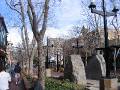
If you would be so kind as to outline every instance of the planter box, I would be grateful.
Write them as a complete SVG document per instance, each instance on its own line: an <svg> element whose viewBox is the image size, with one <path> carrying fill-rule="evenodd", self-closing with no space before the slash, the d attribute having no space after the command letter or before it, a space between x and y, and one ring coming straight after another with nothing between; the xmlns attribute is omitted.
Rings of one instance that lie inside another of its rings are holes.
<svg viewBox="0 0 120 90"><path fill-rule="evenodd" d="M100 81L100 90L118 90L118 79L116 78L109 78L111 79L105 78L101 78Z"/></svg>
<svg viewBox="0 0 120 90"><path fill-rule="evenodd" d="M25 78L24 77L24 81L26 89L32 88L30 87L32 86L30 82L31 81L29 81Z"/></svg>

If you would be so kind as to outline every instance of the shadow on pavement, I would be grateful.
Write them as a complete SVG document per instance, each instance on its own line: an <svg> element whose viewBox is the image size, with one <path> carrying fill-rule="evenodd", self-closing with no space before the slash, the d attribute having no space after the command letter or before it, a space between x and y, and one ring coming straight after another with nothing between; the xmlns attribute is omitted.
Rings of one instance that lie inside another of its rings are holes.
<svg viewBox="0 0 120 90"><path fill-rule="evenodd" d="M118 90L120 90L120 86L118 86Z"/></svg>

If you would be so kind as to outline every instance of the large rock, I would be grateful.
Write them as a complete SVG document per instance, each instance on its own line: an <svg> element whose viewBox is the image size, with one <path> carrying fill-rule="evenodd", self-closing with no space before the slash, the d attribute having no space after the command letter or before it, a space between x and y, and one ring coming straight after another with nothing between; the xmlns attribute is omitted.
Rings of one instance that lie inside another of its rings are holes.
<svg viewBox="0 0 120 90"><path fill-rule="evenodd" d="M88 58L88 63L86 69L86 75L88 79L100 79L101 77L105 77L106 75L106 67L105 60L103 56L103 54L99 53L99 50L97 54L98 55L94 55Z"/></svg>
<svg viewBox="0 0 120 90"><path fill-rule="evenodd" d="M70 60L67 60L65 67L65 73L64 71L65 78L67 78L74 82L78 84L86 85L86 78L84 65L80 56L81 55L71 55L69 59Z"/></svg>

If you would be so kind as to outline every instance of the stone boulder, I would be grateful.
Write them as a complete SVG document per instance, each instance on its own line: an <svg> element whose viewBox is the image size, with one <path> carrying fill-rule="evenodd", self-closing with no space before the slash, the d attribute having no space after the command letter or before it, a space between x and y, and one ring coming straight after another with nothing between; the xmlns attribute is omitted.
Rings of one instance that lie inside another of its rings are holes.
<svg viewBox="0 0 120 90"><path fill-rule="evenodd" d="M64 74L65 78L69 79L69 80L74 82L78 84L86 85L86 77L84 65L80 55L71 55L67 61L65 65L65 69Z"/></svg>

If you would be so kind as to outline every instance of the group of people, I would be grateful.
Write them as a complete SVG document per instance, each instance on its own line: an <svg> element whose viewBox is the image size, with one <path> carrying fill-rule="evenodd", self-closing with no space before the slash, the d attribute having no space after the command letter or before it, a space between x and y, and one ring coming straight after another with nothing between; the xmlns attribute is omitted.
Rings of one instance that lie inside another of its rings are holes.
<svg viewBox="0 0 120 90"><path fill-rule="evenodd" d="M9 90L11 81L12 81L12 78L15 78L16 84L17 86L19 82L20 75L21 69L19 61L15 66L13 71L12 72L12 73L7 72L5 66L2 64L0 64L0 90ZM15 73L14 74L14 75L11 74Z"/></svg>

